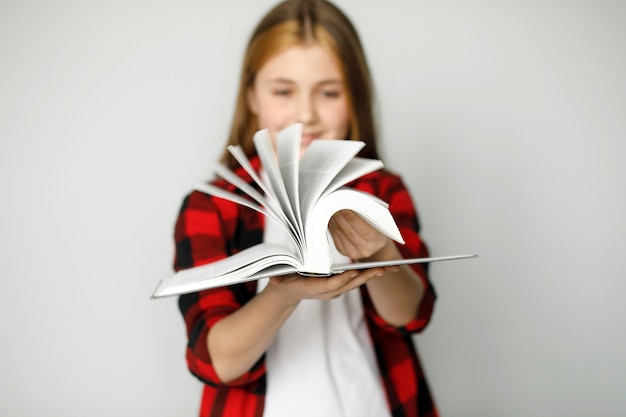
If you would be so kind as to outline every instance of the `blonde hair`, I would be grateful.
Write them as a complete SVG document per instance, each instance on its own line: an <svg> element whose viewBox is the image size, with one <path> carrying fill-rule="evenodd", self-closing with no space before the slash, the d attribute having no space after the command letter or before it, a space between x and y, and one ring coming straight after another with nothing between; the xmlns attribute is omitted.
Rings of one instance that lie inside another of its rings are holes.
<svg viewBox="0 0 626 417"><path fill-rule="evenodd" d="M256 153L251 138L259 128L255 115L250 111L247 100L247 90L253 86L257 73L268 60L277 54L291 47L304 44L317 43L330 52L335 59L342 73L348 99L349 121L349 131L346 139L359 139L367 143L360 155L371 158L378 158L375 127L372 104L373 100L372 83L364 52L357 33L349 19L333 4L324 0L287 0L274 7L260 22L252 34L244 56L235 111L227 145L240 145L248 157ZM232 168L237 165L228 151L224 150L221 161Z"/></svg>

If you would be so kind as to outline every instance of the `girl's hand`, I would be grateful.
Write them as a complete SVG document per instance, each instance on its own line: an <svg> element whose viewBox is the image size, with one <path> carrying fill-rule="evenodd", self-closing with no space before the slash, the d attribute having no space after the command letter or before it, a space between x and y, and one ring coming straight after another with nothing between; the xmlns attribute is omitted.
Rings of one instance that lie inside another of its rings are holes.
<svg viewBox="0 0 626 417"><path fill-rule="evenodd" d="M359 260L368 259L379 253L383 248L387 248L394 243L386 236L373 227L357 214L350 210L341 210L333 215L329 223L329 229L333 238L335 245L339 252L355 260Z"/></svg>
<svg viewBox="0 0 626 417"><path fill-rule="evenodd" d="M384 268L371 268L373 269L356 270L352 270L328 277L308 277L297 274L288 275L277 277L272 277L269 282L267 289L281 294L287 302L295 304L302 299L310 299L329 300L338 297L346 292L359 287L375 277L383 275L385 271Z"/></svg>

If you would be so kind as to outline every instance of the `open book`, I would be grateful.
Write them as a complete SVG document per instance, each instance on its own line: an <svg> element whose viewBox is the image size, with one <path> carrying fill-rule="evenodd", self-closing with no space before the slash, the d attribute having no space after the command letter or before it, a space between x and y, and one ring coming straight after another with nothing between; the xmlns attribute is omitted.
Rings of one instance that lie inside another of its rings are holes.
<svg viewBox="0 0 626 417"><path fill-rule="evenodd" d="M152 298L176 295L263 278L293 273L314 276L327 276L348 270L469 258L477 255L462 255L432 258L403 259L383 262L368 262L333 265L328 230L329 219L339 210L348 209L357 213L381 233L402 244L403 239L386 203L370 194L344 187L349 182L383 167L382 161L355 157L365 144L359 141L337 140L314 140L304 154L300 156L301 124L296 124L278 133L276 154L267 130L261 130L254 135L253 140L263 168L269 180L266 184L254 170L241 148L232 146L227 149L258 185L262 194L223 165L218 165L215 173L245 193L249 199L210 184L195 185L196 190L249 207L276 221L287 233L290 239L282 245L261 243L217 262L180 271L161 281Z"/></svg>

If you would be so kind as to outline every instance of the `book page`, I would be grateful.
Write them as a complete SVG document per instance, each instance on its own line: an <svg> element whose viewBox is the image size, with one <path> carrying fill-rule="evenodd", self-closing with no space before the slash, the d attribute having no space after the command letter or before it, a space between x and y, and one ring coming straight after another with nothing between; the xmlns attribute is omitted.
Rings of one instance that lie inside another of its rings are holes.
<svg viewBox="0 0 626 417"><path fill-rule="evenodd" d="M300 207L299 188L299 170L301 142L302 128L302 124L295 124L278 133L277 138L277 146L278 164L289 200L294 213L298 229L301 235L303 235L303 227Z"/></svg>
<svg viewBox="0 0 626 417"><path fill-rule="evenodd" d="M307 241L316 243L309 246L308 251L304 253L304 272L317 273L328 273L330 269L330 261L328 257L330 248L326 234L328 223L333 214L344 209L352 210L359 215L373 227L390 238L400 243L404 243L402 236L390 212L386 203L372 195L364 192L348 188L341 188L326 196L316 203L305 226L305 236Z"/></svg>
<svg viewBox="0 0 626 417"><path fill-rule="evenodd" d="M281 223L280 218L275 218L275 216L272 212L267 210L263 207L241 196L211 184L199 183L194 186L193 189L204 193L210 195L221 198L252 209L261 213L266 216L274 218L280 225Z"/></svg>
<svg viewBox="0 0 626 417"><path fill-rule="evenodd" d="M223 165L218 164L215 169L216 174L238 188L252 198L265 209L263 211L249 205L246 206L253 208L267 216L268 215L279 222L279 223L289 231L289 223L284 213L273 204L270 200L259 193L259 192L229 169ZM195 189L206 192L210 190L206 187L199 187ZM241 197L237 196L237 201L240 205ZM221 193L222 194L226 193L225 189ZM217 195L215 192L211 193L209 194ZM232 196L229 200L233 201Z"/></svg>
<svg viewBox="0 0 626 417"><path fill-rule="evenodd" d="M299 176L300 186L300 196L303 220L306 224L307 218L312 208L319 199L324 191L337 175L362 148L365 144L359 141L339 140L314 140L309 146L300 163L300 172Z"/></svg>
<svg viewBox="0 0 626 417"><path fill-rule="evenodd" d="M254 275L273 266L276 273L280 272L284 274L297 271L302 265L297 258L294 250L284 246L275 244L260 244L244 250L229 257L204 265L183 270L166 279L162 280L152 297L160 297L222 286L253 279Z"/></svg>
<svg viewBox="0 0 626 417"><path fill-rule="evenodd" d="M225 166L221 164L217 164L214 170L216 174L238 188L252 198L258 203L262 205L267 207L268 203L265 197L261 195L258 191L251 186L245 181Z"/></svg>
<svg viewBox="0 0 626 417"><path fill-rule="evenodd" d="M284 213L280 207L280 204L276 195L272 189L265 186L264 182L259 177L250 163L240 146L231 146L227 147L229 151L246 172L250 175L253 180L261 189L264 193L266 197L268 205L267 208L276 212Z"/></svg>
<svg viewBox="0 0 626 417"><path fill-rule="evenodd" d="M282 209L295 231L296 231L297 241L300 246L304 249L304 237L298 227L298 223L289 198L271 143L271 139L267 130L261 130L256 133L253 138L258 155L271 183L272 188L276 195Z"/></svg>
<svg viewBox="0 0 626 417"><path fill-rule="evenodd" d="M337 174L330 184L329 184L320 197L320 199L326 195L334 191L352 181L365 175L383 168L383 161L370 159L355 157L346 165L342 171Z"/></svg>
<svg viewBox="0 0 626 417"><path fill-rule="evenodd" d="M288 265L272 265L255 273L245 276L238 277L234 276L220 276L214 279L206 279L209 275L196 280L185 282L180 281L172 282L167 280L163 280L153 294L151 298L153 299L178 295L226 286L276 276L280 276L290 274L297 273L296 268Z"/></svg>
<svg viewBox="0 0 626 417"><path fill-rule="evenodd" d="M464 259L477 258L479 254L469 254L467 255L457 255L437 257L415 258L400 259L396 260L384 261L360 262L354 263L333 265L331 269L331 274L338 274L350 270L365 269L413 264L418 263L426 263Z"/></svg>

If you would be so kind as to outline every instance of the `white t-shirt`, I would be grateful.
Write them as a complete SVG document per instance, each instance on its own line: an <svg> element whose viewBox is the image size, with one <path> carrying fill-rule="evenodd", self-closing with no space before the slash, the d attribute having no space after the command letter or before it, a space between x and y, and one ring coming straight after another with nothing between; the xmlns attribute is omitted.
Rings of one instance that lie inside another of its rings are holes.
<svg viewBox="0 0 626 417"><path fill-rule="evenodd" d="M359 290L353 290L336 299L328 301L302 300L281 328L266 354L267 384L264 417L370 417L384 417L390 415L366 322ZM264 242L284 242L286 232L271 219L266 218ZM334 262L349 262L348 258L343 257L332 245ZM267 284L267 279L259 281L258 291L262 290Z"/></svg>

